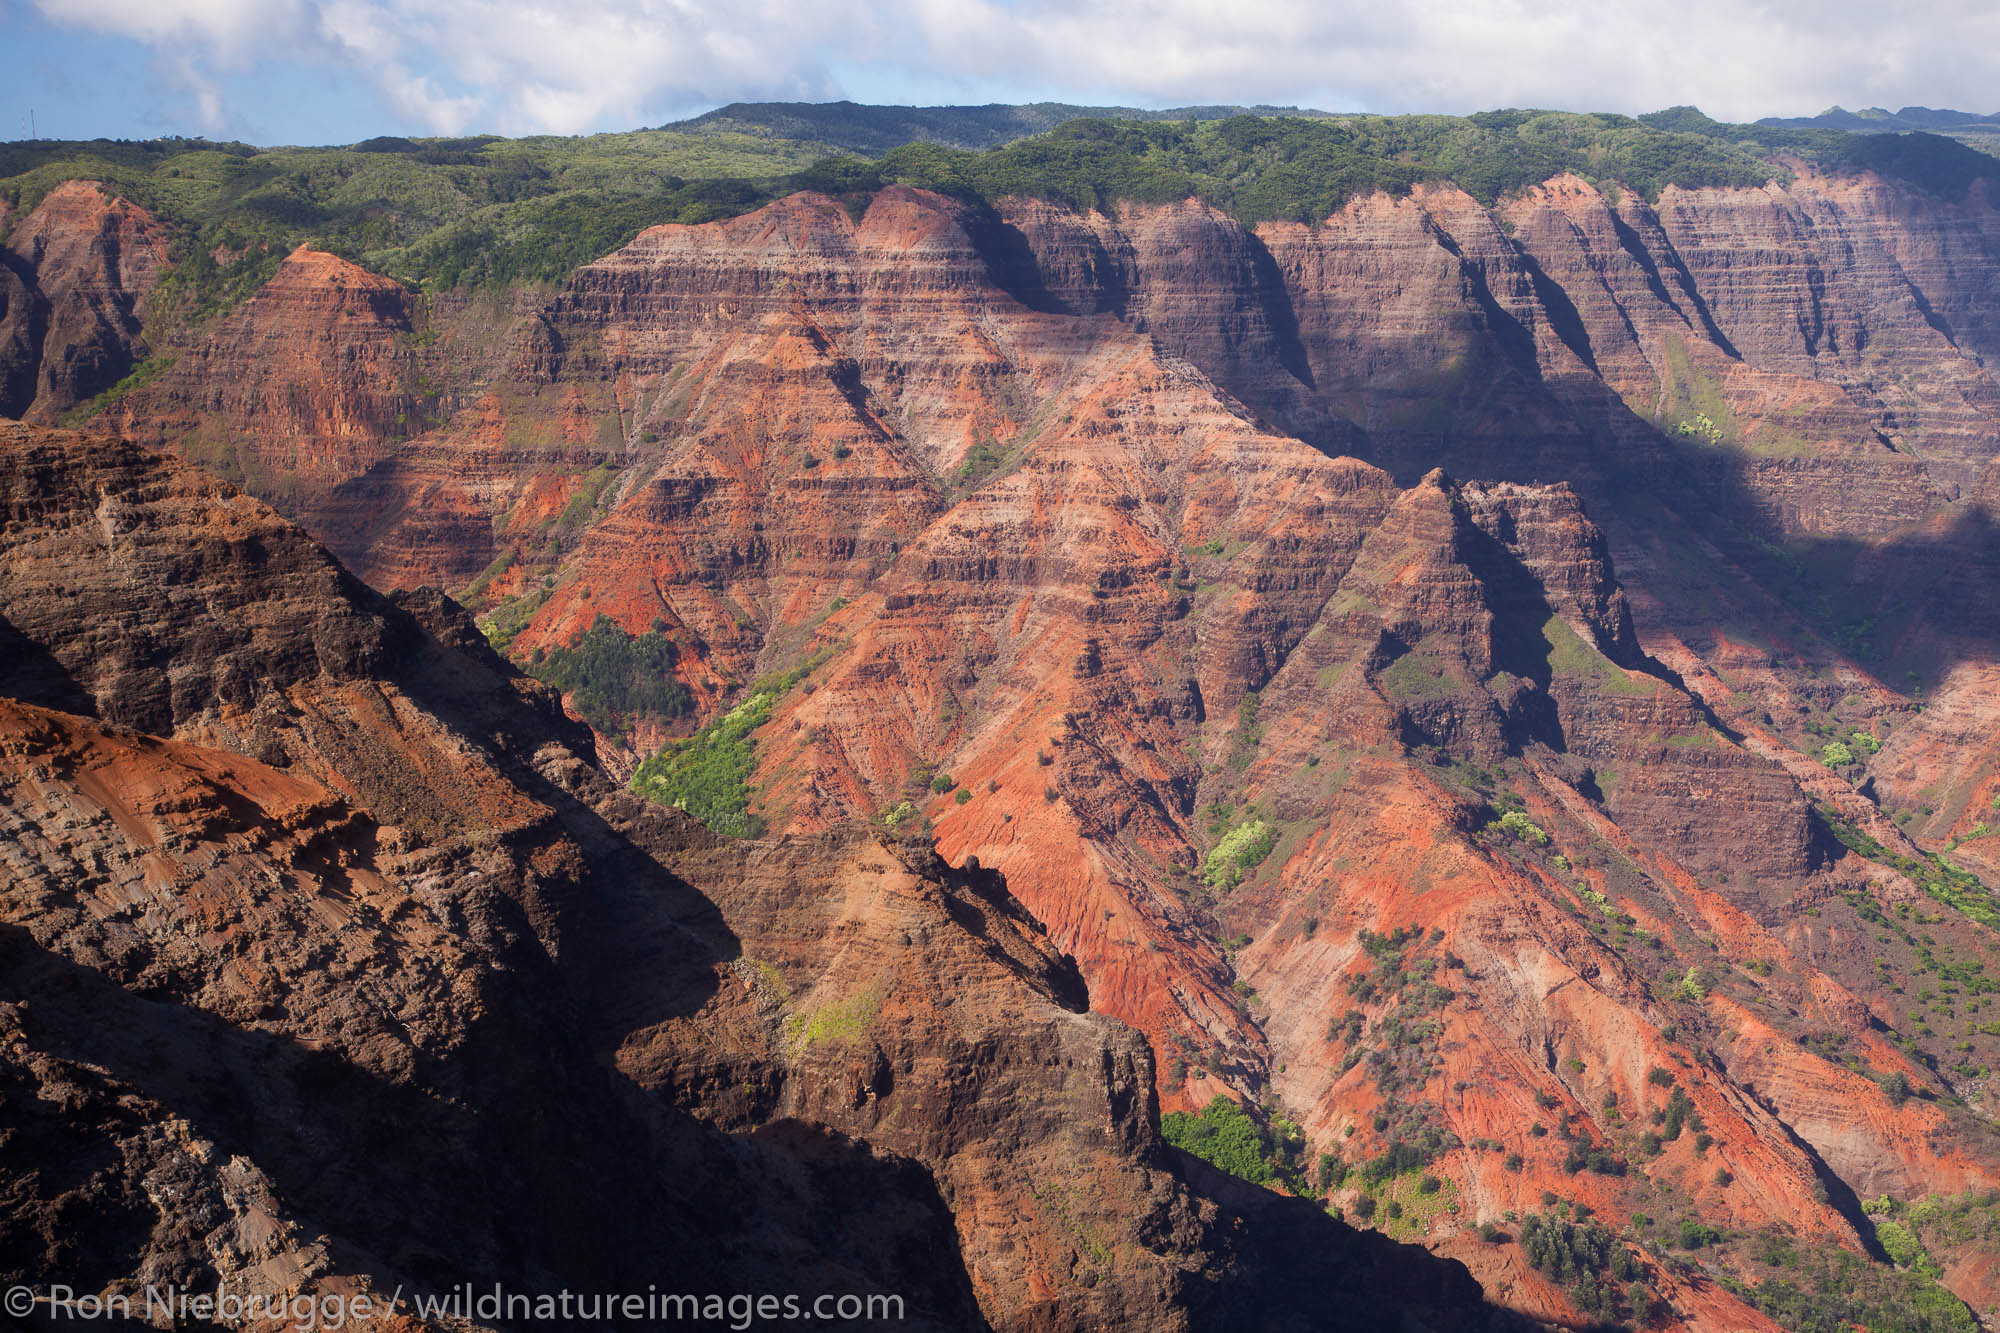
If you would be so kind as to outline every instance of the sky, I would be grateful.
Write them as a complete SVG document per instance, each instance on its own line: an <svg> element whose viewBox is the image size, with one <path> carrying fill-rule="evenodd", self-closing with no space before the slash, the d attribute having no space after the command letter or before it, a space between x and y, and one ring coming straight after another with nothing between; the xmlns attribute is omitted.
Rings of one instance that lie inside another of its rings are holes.
<svg viewBox="0 0 2000 1333"><path fill-rule="evenodd" d="M381 134L575 134L662 124L736 100L854 101L911 104L1052 101L1161 107L1206 103L1262 103L1391 113L1533 107L1637 113L1687 103L1728 121L1905 104L2000 112L2000 7L1991 0L1672 0L1335 0L1313 5L1257 0L399 0L0 0L0 138L199 135L268 144L346 143Z"/></svg>

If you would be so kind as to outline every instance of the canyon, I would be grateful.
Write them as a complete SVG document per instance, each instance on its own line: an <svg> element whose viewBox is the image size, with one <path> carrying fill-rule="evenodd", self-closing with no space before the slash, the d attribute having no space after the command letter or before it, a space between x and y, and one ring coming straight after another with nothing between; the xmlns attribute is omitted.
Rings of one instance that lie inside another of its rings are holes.
<svg viewBox="0 0 2000 1333"><path fill-rule="evenodd" d="M59 1260L102 1274L214 1272L246 1290L384 1288L465 1268L643 1280L643 1253L583 1205L601 1187L647 1238L696 1245L718 1190L739 1196L717 1281L905 1290L936 1327L1327 1327L1392 1307L1429 1326L1786 1328L1776 1253L1885 1258L1891 1219L2000 1188L1999 840L2000 220L1986 179L1953 198L1797 161L1760 188L1667 185L1653 197L1567 172L1486 205L1449 181L1358 194L1319 222L1244 222L1202 199L1085 209L1031 197L979 202L895 183L854 199L801 190L733 218L655 227L548 287L422 292L305 243L234 307L149 331L170 228L111 188L71 181L2 224L17 286L0 312L7 391L4 598L9 927L20 984L8 1076L47 1105L17 1131L87 1175L15 1191L9 1272ZM676 706L590 708L552 684L585 643L659 645ZM300 1173L305 1140L242 1108L304 1107L349 1076L312 1122L348 1164L383 1161L412 1188L383 1215ZM1995 1238L1925 1232L1938 1328L1994 1317ZM1167 1145L1223 1098L1248 1107L1283 1188L1259 1190ZM1538 1264L1524 1233L1597 1218L1626 1257L1579 1280ZM498 1227L457 1216L451 1169L503 1158L542 1166L491 1186ZM147 1220L165 1179L206 1199L202 1237ZM195 1079L147 1054L193 1041L221 1051ZM355 1127L378 1115L422 1127L398 1143Z"/></svg>

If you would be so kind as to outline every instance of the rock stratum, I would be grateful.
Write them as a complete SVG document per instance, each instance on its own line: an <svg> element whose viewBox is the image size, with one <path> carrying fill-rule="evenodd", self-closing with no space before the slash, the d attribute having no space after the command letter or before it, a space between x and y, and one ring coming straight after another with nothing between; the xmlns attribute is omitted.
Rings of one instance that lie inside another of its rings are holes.
<svg viewBox="0 0 2000 1333"><path fill-rule="evenodd" d="M991 870L950 868L928 844L849 831L731 843L602 779L586 732L487 647L462 609L435 594L379 596L274 511L207 473L128 445L8 426L0 459L8 699L0 705L0 788L4 788L8 1197L0 1261L16 1280L135 1296L148 1284L256 1296L446 1291L466 1281L529 1290L900 1294L920 1328L1374 1327L1385 1316L1436 1329L1503 1325L1460 1266L1343 1226L1314 1208L1183 1168L1160 1143L1147 1044L1123 1024L1087 1011L1085 983ZM106 632L155 656L141 663L106 646ZM157 661L195 663L157 688Z"/></svg>
<svg viewBox="0 0 2000 1333"><path fill-rule="evenodd" d="M509 1113L422 1124L461 1163L516 1149L562 1165L529 1191L614 1179L635 1215L697 1235L705 1191L741 1190L740 1217L820 1218L872 1171L904 1206L821 1233L743 1225L741 1273L807 1252L838 1282L907 1280L940 1326L1083 1327L1323 1318L1294 1288L1420 1304L1428 1271L1390 1239L1463 1263L1494 1307L1547 1324L1736 1329L1810 1326L1785 1292L1845 1261L1940 1329L1992 1317L2000 1152L1999 748L2000 222L1987 181L1952 199L1803 166L1762 188L1620 191L1565 174L1488 208L1449 184L1358 197L1321 223L1248 226L1199 201L1088 212L1017 198L990 209L895 185L860 201L803 193L723 222L654 228L546 291L420 296L331 255L299 249L252 298L192 329L70 436L11 436L5 632L18 642L9 813L43 830L13 920L55 984L134 995L129 1027L219 1024L365 1069L387 1097ZM339 1193L282 1189L289 1146L236 1110L233 1125L301 1242L231 1268L231 1280L383 1281L474 1254L564 1275L629 1254L579 1220L511 1234L452 1230L449 1253L385 1249L440 1218L329 1216ZM1226 1180L1160 1144L1220 1095L1249 1106L1286 1200ZM98 1147L170 1119L220 1143L198 1091L137 1085L79 1105L61 1132ZM49 310L144 285L68 259L35 287ZM1530 1233L1592 1216L1620 1258L1550 1265ZM134 207L81 191L37 226L146 229ZM36 1080L124 1067L44 1028ZM563 1137L581 1113L624 1118L636 1158ZM131 1208L163 1145L77 1197ZM37 420L89 397L58 385L9 403ZM36 365L83 361L44 320ZM278 508L319 546L193 464L214 468ZM643 649L656 690L642 701L623 665ZM601 1103L520 1105L574 1085ZM305 1101L295 1071L258 1094ZM1945 1199L1972 1221L1925 1230Z"/></svg>

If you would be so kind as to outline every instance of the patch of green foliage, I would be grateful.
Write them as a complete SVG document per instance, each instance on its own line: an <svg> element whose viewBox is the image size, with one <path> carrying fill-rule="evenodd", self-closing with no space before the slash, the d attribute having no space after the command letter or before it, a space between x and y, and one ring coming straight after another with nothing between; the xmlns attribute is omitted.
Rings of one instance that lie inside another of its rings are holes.
<svg viewBox="0 0 2000 1333"><path fill-rule="evenodd" d="M1834 809L1822 806L1817 809L1825 824L1841 843L1863 857L1896 870L1934 898L1987 926L2000 928L2000 905L1979 878L1954 866L1935 853L1919 859L1891 851L1861 829L1845 821Z"/></svg>
<svg viewBox="0 0 2000 1333"><path fill-rule="evenodd" d="M790 1024L795 1042L803 1047L823 1043L844 1043L853 1041L864 1035L878 1016L886 985L879 980L858 993L821 1005L805 1015L794 1015Z"/></svg>
<svg viewBox="0 0 2000 1333"><path fill-rule="evenodd" d="M750 735L767 721L779 693L769 690L756 690L730 710L688 738L672 742L640 764L631 781L632 789L649 799L684 810L714 831L733 837L757 837L765 830L763 818L750 810L751 796L748 780L755 768L755 744Z"/></svg>
<svg viewBox="0 0 2000 1333"><path fill-rule="evenodd" d="M706 221L746 211L797 187L790 178L824 155L823 147L767 137L646 131L571 138L376 139L346 147L260 149L244 144L175 139L144 143L43 141L0 148L0 195L25 211L65 180L93 179L160 216L176 231L175 265L154 301L192 319L246 296L300 243L352 258L376 272L435 289L557 280L657 223Z"/></svg>
<svg viewBox="0 0 2000 1333"><path fill-rule="evenodd" d="M136 366L119 381L90 400L75 407L65 416L65 424L75 424L79 421L114 405L132 392L156 379L174 364L177 359L173 354L162 354L150 357Z"/></svg>
<svg viewBox="0 0 2000 1333"><path fill-rule="evenodd" d="M1644 1271L1638 1259L1602 1224L1592 1219L1577 1220L1557 1212L1532 1213L1522 1221L1518 1238L1527 1261L1551 1281L1562 1285L1573 1303L1588 1315L1608 1323L1620 1317L1620 1293L1617 1283L1636 1283Z"/></svg>
<svg viewBox="0 0 2000 1333"><path fill-rule="evenodd" d="M557 521L562 527L575 528L584 524L596 506L605 489L617 474L615 469L601 464L586 474Z"/></svg>
<svg viewBox="0 0 2000 1333"><path fill-rule="evenodd" d="M1486 203L1565 171L1623 183L1654 198L1664 185L1757 185L1782 172L1760 160L1753 149L1704 136L1659 130L1627 117L1546 112L1501 112L1475 116L1343 116L1313 119L1242 117L1214 122L1071 121L1047 134L975 154L916 143L891 150L879 162L883 177L990 200L1010 195L1043 197L1080 208L1114 209L1120 201L1165 202L1198 196L1252 224L1268 220L1318 222L1356 196L1380 190L1400 195L1422 181L1453 181Z"/></svg>
<svg viewBox="0 0 2000 1333"><path fill-rule="evenodd" d="M1459 1144L1455 1135L1433 1124L1422 1123L1412 1127L1399 1128L1382 1152L1359 1165L1355 1170L1363 1184L1373 1190L1396 1176L1422 1169Z"/></svg>
<svg viewBox="0 0 2000 1333"><path fill-rule="evenodd" d="M1240 884L1246 876L1257 868L1276 846L1276 834L1263 819L1254 819L1230 830L1222 836L1210 853L1203 872L1205 881L1212 889L1231 889Z"/></svg>
<svg viewBox="0 0 2000 1333"><path fill-rule="evenodd" d="M1377 682L1394 698L1407 702L1415 702L1448 697L1461 691L1465 686L1463 680L1447 667L1425 654L1410 652L1399 656L1378 673Z"/></svg>
<svg viewBox="0 0 2000 1333"><path fill-rule="evenodd" d="M1161 1116L1161 1131L1167 1142L1251 1183L1267 1184L1279 1178L1283 1167L1282 1144L1270 1133L1263 1129L1236 1101L1219 1093L1198 1115L1179 1111Z"/></svg>
<svg viewBox="0 0 2000 1333"><path fill-rule="evenodd" d="M546 586L527 595L504 602L480 618L477 623L488 642L496 651L504 653L516 637L550 596L550 589Z"/></svg>
<svg viewBox="0 0 2000 1333"><path fill-rule="evenodd" d="M1550 840L1549 835L1539 826L1532 822L1522 810L1508 810L1487 826L1491 830L1537 847L1546 846Z"/></svg>
<svg viewBox="0 0 2000 1333"><path fill-rule="evenodd" d="M563 690L579 713L598 733L619 735L628 721L641 715L668 719L688 712L691 696L672 671L678 654L668 637L655 629L635 638L600 612L589 629L527 667L529 674Z"/></svg>
<svg viewBox="0 0 2000 1333"><path fill-rule="evenodd" d="M1828 1242L1812 1242L1788 1235L1764 1232L1749 1245L1752 1260L1762 1269L1754 1283L1726 1273L1719 1278L1726 1288L1794 1333L1848 1333L1857 1326L1875 1333L1977 1333L1980 1324L1963 1303L1926 1274L1916 1269L1901 1270L1871 1261Z"/></svg>
<svg viewBox="0 0 2000 1333"><path fill-rule="evenodd" d="M1387 1105L1423 1087L1440 1068L1439 1042L1444 1028L1441 1012L1456 996L1440 979L1442 973L1458 963L1452 956L1414 956L1414 947L1427 938L1421 929L1400 927L1383 935L1362 929L1358 941L1375 966L1349 975L1345 984L1348 995L1361 1003L1394 1000L1394 1006L1368 1027L1366 1045L1360 1043L1363 1018L1357 1009L1339 1020L1337 1032L1351 1045L1343 1069L1366 1058L1375 1085ZM1336 1036L1335 1024L1329 1023L1329 1040Z"/></svg>
<svg viewBox="0 0 2000 1333"><path fill-rule="evenodd" d="M1553 673L1594 682L1607 693L1626 695L1650 695L1657 686L1643 678L1636 678L1609 660L1594 646L1584 641L1561 616L1551 615L1542 627L1542 636L1547 646L1547 662Z"/></svg>
<svg viewBox="0 0 2000 1333"><path fill-rule="evenodd" d="M1664 187L1753 187L1790 174L1769 159L1781 150L1832 168L1873 170L1936 192L1962 197L1973 176L1993 173L1992 159L1950 141L1884 147L1877 136L1722 125L1699 116L1682 123L1613 115L1504 110L1471 116L1338 116L1312 119L1244 117L1208 122L1070 121L1047 134L975 154L918 142L889 151L877 165L879 176L990 201L1011 195L1042 197L1079 208L1112 211L1120 201L1167 202L1197 196L1252 225L1267 220L1318 222L1354 197L1378 190L1400 195L1423 181L1452 181L1486 204L1566 171L1656 198Z"/></svg>

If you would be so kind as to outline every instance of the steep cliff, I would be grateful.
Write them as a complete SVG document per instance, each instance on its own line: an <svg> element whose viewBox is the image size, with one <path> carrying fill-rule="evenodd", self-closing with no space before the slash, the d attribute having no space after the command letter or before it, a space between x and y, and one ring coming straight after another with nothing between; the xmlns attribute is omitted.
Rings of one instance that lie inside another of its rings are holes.
<svg viewBox="0 0 2000 1333"><path fill-rule="evenodd" d="M143 329L148 299L168 262L168 231L145 210L90 181L70 181L59 185L22 217L0 219L0 373L0 416L51 422L67 410L119 382L148 352Z"/></svg>
<svg viewBox="0 0 2000 1333"><path fill-rule="evenodd" d="M1497 1326L1462 1269L1354 1232L1310 1209L1188 1178L1158 1143L1150 1052L1132 1031L1084 1009L1084 983L991 871L951 870L928 846L855 832L736 844L603 782L585 734L486 648L460 610L433 593L383 600L272 511L195 468L122 444L11 426L0 440L0 617L10 646L0 691L0 819L10 996L4 1012L10 1153L0 1255L10 1281L134 1295L148 1282L250 1296L441 1292L463 1282L539 1291L896 1293L919 1328L1373 1327L1391 1317L1434 1329ZM102 639L105 625L172 664L166 689Z"/></svg>
<svg viewBox="0 0 2000 1333"><path fill-rule="evenodd" d="M480 608L490 640L536 671L605 625L613 643L657 634L692 714L614 716L595 739L608 768L722 826L790 834L818 869L701 839L699 883L757 961L693 1014L734 1034L712 1050L676 1019L615 1033L618 1067L645 1090L704 1088L711 1117L798 1116L914 1160L938 1181L985 1317L1030 1327L1195 1302L1185 1267L1099 1257L1094 1236L1208 1225L1117 1164L1155 1152L1148 1115L1118 1111L1104 1137L1007 1138L969 1110L925 1100L984 1075L959 1058L982 1042L945 1000L972 956L923 953L933 889L953 921L988 918L994 869L1037 923L997 946L1047 1001L1013 1048L1105 1075L979 1085L1063 1124L1099 1124L1098 1102L1196 1111L1222 1092L1303 1133L1293 1187L1465 1262L1509 1305L1542 1318L1639 1317L1633 1297L1553 1282L1497 1236L1554 1197L1624 1226L1656 1327L1757 1328L1757 1257L1782 1244L1868 1252L1875 1238L1858 1202L1995 1185L1995 1095L1992 692L2000 626L1992 585L1997 223L1984 184L1954 200L1801 165L1763 188L1628 190L1563 174L1487 208L1455 185L1358 195L1319 223L1245 225L1200 201L1085 211L1014 199L990 209L899 185L849 200L804 192L720 223L653 228L548 293L429 304L340 262L307 254L98 422L194 458L218 456L381 588L445 582ZM151 730L280 760L395 826L475 820L510 845L542 815L417 724L388 736L324 677L403 660L405 609L344 591L369 616L303 642L224 602L230 633L156 641L102 613L75 630L70 612L112 604L53 542L25 637L54 654L28 663L73 712L131 698ZM961 876L898 868L856 825L928 833ZM1057 950L1074 958L1093 1010L1139 1028L1158 1060L1074 1015ZM188 580L169 552L267 540L175 531L150 555L169 590ZM560 730L547 696L492 684L481 736L523 705ZM1078 1164L1077 1202L1021 1183L1057 1160ZM280 664L288 714L241 676L243 660ZM783 925L789 882L828 919ZM1057 1270L1087 1293L1024 1297ZM402 721L453 692L388 699ZM109 544L130 520L91 502Z"/></svg>

